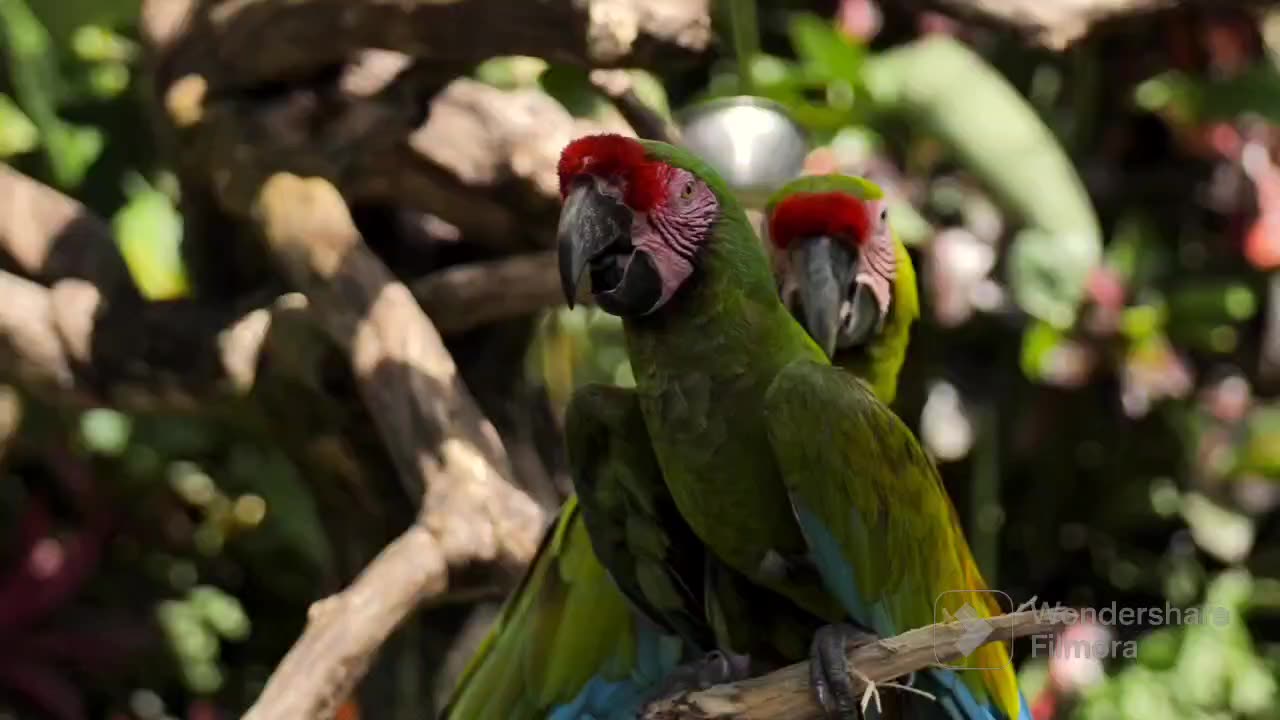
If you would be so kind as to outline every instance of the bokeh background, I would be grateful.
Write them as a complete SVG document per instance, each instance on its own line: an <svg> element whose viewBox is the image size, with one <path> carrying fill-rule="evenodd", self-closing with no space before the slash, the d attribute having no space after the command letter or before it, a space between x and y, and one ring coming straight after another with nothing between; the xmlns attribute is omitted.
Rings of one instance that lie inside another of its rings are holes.
<svg viewBox="0 0 1280 720"><path fill-rule="evenodd" d="M806 170L864 173L890 189L892 224L913 250L925 304L895 407L939 463L986 578L1017 600L1094 607L1228 607L1228 625L1071 627L1072 637L1136 642L1137 657L1044 659L1016 645L1020 677L1038 718L1280 718L1280 136L1280 12L1265 2L878 2L695 2L401 3L250 0L0 0L0 246L0 718L207 720L242 716L304 627L310 604L346 586L382 547L418 518L423 490L383 440L390 419L358 369L287 290L309 287L274 252L255 193L279 169L324 178L339 190L368 247L416 296L478 410L501 436L503 477L531 498L533 539L568 489L559 437L560 413L574 386L587 381L632 382L617 320L588 308L563 308L554 271L555 154L573 136L603 128L628 133L626 104L639 102L668 117L711 97L751 93L783 103L811 136ZM339 718L429 718L514 581L492 554L450 574L449 588L409 615L338 710ZM318 314L342 312L308 292Z"/></svg>

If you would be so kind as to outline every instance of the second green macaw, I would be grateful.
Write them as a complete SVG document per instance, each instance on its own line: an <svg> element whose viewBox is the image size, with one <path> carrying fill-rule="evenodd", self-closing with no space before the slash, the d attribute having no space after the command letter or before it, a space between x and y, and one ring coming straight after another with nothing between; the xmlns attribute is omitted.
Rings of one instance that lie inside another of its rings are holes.
<svg viewBox="0 0 1280 720"><path fill-rule="evenodd" d="M854 717L858 711L842 653L853 624L887 636L934 621L936 603L951 613L968 603L980 616L999 611L979 591L983 587L936 471L910 432L861 379L831 367L826 354L792 318L776 294L768 261L743 212L716 174L693 157L666 144L595 135L568 145L559 165L564 206L558 235L562 284L571 303L583 276L590 273L593 298L602 309L622 317L636 386L634 397L663 477L680 512L713 556L752 583L782 595L827 626L817 633L811 650L816 697L836 717ZM1004 646L994 642L964 659L970 673L935 667L923 672L919 684L938 698L927 710L945 718L1018 717L1025 712ZM851 216L855 232L843 241L858 253L848 334L865 335L859 293L869 293L876 330L889 319L897 253L882 216Z"/></svg>

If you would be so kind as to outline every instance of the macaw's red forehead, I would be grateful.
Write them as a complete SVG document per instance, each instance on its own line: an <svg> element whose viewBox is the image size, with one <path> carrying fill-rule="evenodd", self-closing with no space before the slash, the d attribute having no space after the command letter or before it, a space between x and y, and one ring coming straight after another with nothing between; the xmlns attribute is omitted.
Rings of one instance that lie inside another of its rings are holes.
<svg viewBox="0 0 1280 720"><path fill-rule="evenodd" d="M631 209L642 212L650 210L664 201L666 196L666 181L673 169L664 163L647 159L643 146L637 140L614 134L600 134L579 138L565 147L558 164L558 172L561 195L565 196L573 179L583 174L588 174L615 182L624 191L624 200Z"/></svg>
<svg viewBox="0 0 1280 720"><path fill-rule="evenodd" d="M784 250L794 241L808 237L825 236L841 240L853 246L861 245L867 241L871 222L870 210L862 199L841 192L797 193L777 202L769 219L769 234L771 243Z"/></svg>

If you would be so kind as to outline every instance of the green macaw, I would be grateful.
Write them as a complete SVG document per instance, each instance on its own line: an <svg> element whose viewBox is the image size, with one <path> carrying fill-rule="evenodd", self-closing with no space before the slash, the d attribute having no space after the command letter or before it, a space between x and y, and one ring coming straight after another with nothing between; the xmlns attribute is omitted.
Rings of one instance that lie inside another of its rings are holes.
<svg viewBox="0 0 1280 720"><path fill-rule="evenodd" d="M558 166L564 203L558 234L561 280L571 304L584 274L590 273L593 300L604 310L622 317L637 390L625 401L639 408L648 439L678 510L715 558L751 583L786 597L826 626L815 635L811 653L816 697L834 717L856 717L856 702L842 652L856 625L885 636L933 622L935 599L950 613L968 603L980 616L999 612L985 595L969 591L983 588L938 475L911 433L862 380L831 366L826 354L793 319L777 295L769 263L744 214L715 173L684 151L666 144L606 135L579 139L566 147ZM965 673L935 667L921 673L917 683L938 697L926 710L952 718L1020 717L1025 711L1003 644L990 644L967 657L968 666L994 668ZM859 219L848 247L858 252L856 280L870 292L879 312L877 328L887 320L897 252L874 239L888 233L882 216ZM850 330L864 334L855 317Z"/></svg>
<svg viewBox="0 0 1280 720"><path fill-rule="evenodd" d="M494 626L469 663L445 709L439 715L440 720L483 720L491 717L518 720L620 720L640 705L676 667L689 650L680 636L657 627L633 610L594 552L576 497L569 497L518 587L509 596ZM625 713L610 714L616 707Z"/></svg>
<svg viewBox="0 0 1280 720"><path fill-rule="evenodd" d="M884 404L891 404L896 397L898 376L904 362L912 328L920 313L916 274L906 246L886 227L887 205L881 187L865 179L848 175L831 174L801 177L782 186L768 200L765 209L765 229L782 300L833 362L867 381ZM859 263L876 263L884 273Z"/></svg>
<svg viewBox="0 0 1280 720"><path fill-rule="evenodd" d="M746 674L739 652L754 658L759 668L794 660L804 655L818 622L784 599L751 586L737 573L711 559L678 513L660 474L634 393L610 386L588 386L576 394L567 414L566 437L578 495L570 498L523 581L460 682L444 717L459 720L503 715L514 718L599 716L678 686L679 681L705 685ZM918 301L910 258L903 247L892 308L882 330L850 343L836 357L842 362L868 356L875 361L849 367L871 379L880 399L890 403ZM717 644L712 635L723 638L726 653L699 665L695 657ZM630 615L621 585L633 605L658 623L658 631ZM570 627L595 642L571 644L556 632ZM678 655L686 660L685 675L672 681L670 669ZM793 189L806 188L806 178L782 190L770 204L769 211ZM685 639L684 652L672 651L673 635ZM787 277L784 252L777 259L779 275ZM659 645L666 653L636 652ZM792 280L803 285L810 277L797 274Z"/></svg>

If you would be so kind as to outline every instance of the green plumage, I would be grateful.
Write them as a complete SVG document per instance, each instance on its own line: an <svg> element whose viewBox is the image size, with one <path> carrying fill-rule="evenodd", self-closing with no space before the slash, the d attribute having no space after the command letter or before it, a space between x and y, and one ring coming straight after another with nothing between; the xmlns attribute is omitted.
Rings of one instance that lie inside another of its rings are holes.
<svg viewBox="0 0 1280 720"><path fill-rule="evenodd" d="M736 201L710 169L676 147L645 141L647 156L692 171L709 184L719 199L721 216L700 255L699 272L658 314L624 322L637 393L661 471L682 514L713 554L754 582L782 593L828 623L849 617L874 630L900 632L932 622L933 599L946 590L967 590L979 578L936 471L911 433L862 381L834 367L778 299L767 258ZM1016 685L1006 663L1003 671L970 674L976 695L994 698L1012 718L1018 715ZM791 507L794 498L798 512L811 511L825 536L803 535ZM904 351L910 322L904 315L900 343L878 361L888 365ZM803 571L802 558L811 558L823 571L822 583ZM789 562L781 576L771 557ZM993 610L975 597L979 613ZM856 586L841 587L847 574Z"/></svg>
<svg viewBox="0 0 1280 720"><path fill-rule="evenodd" d="M930 622L934 590L982 587L936 473L908 430L880 401L890 402L919 304L910 259L899 242L893 306L879 334L866 347L837 357L837 362L870 384L834 369L778 299L764 250L722 182L701 163L669 145L644 143L649 156L690 170L709 183L721 203L721 215L692 280L660 313L625 323L636 391L591 386L576 393L567 416L567 443L581 510L571 497L564 515L455 694L450 718L544 717L548 708L567 702L593 677L622 678L636 665L635 623L623 597L687 642L686 654L704 649L711 634L718 645L775 663L802 659L817 625L846 620L848 603L814 565L821 563L790 510L793 498L816 511L837 542L837 561L850 567L860 589L899 631ZM1002 671L966 674L965 681L1011 716L1017 717L1017 687L1007 666ZM972 656L990 662L1008 658L1002 646L992 645ZM560 635L570 628L589 638L577 648ZM980 613L999 611L975 598ZM599 555L586 546L589 533Z"/></svg>
<svg viewBox="0 0 1280 720"><path fill-rule="evenodd" d="M572 496L547 534L523 580L507 600L494 627L469 664L440 719L477 720L500 717L515 720L542 720L552 708L571 701L593 676L600 674L611 681L627 678L637 643L630 609L594 555L577 502ZM583 632L583 628L605 628L609 632Z"/></svg>

